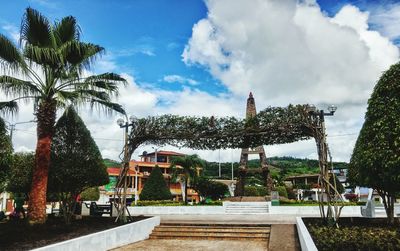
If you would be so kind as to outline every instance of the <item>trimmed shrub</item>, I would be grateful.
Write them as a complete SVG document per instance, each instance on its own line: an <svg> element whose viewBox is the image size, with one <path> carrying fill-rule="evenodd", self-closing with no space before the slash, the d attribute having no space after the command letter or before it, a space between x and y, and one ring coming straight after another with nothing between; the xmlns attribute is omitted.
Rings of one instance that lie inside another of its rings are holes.
<svg viewBox="0 0 400 251"><path fill-rule="evenodd" d="M259 196L259 194L257 188L253 186L245 186L244 193L245 196Z"/></svg>
<svg viewBox="0 0 400 251"><path fill-rule="evenodd" d="M93 188L88 188L81 193L80 196L80 200L83 201L95 201L99 200L100 196L100 192L98 187L91 187Z"/></svg>
<svg viewBox="0 0 400 251"><path fill-rule="evenodd" d="M144 186L144 187L139 196L141 201L142 200L147 200L151 201L162 200L171 200L172 196L172 195L165 181L161 171L159 167L157 165L152 171L149 177Z"/></svg>
<svg viewBox="0 0 400 251"><path fill-rule="evenodd" d="M202 177L198 178L194 186L194 188L199 194L201 196L205 198L209 197L213 200L217 200L222 198L226 195L225 194L229 192L228 186L224 184L216 181L212 181L205 177Z"/></svg>
<svg viewBox="0 0 400 251"><path fill-rule="evenodd" d="M279 186L275 187L275 190L278 191L280 197L281 196L287 198L288 196L288 192L287 194L286 187L284 186Z"/></svg>

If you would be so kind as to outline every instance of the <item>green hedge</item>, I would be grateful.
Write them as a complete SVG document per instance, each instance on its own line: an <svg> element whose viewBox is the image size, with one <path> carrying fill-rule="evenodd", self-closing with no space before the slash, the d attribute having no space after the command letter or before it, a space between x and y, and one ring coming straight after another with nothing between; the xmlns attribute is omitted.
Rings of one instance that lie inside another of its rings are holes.
<svg viewBox="0 0 400 251"><path fill-rule="evenodd" d="M395 227L382 227L352 226L340 227L340 228L309 224L308 229L319 251L328 250L326 251L336 250L351 251L360 250L383 251L392 251L400 249L400 231Z"/></svg>
<svg viewBox="0 0 400 251"><path fill-rule="evenodd" d="M191 204L186 205L181 201L159 200L161 201L142 201L138 200L136 206L222 206L223 201L210 201L202 203L190 205Z"/></svg>
<svg viewBox="0 0 400 251"><path fill-rule="evenodd" d="M280 199L280 205L291 206L316 206L320 203L317 201L303 201L288 199ZM344 202L344 205L347 206L357 206L364 205L367 203L365 202Z"/></svg>

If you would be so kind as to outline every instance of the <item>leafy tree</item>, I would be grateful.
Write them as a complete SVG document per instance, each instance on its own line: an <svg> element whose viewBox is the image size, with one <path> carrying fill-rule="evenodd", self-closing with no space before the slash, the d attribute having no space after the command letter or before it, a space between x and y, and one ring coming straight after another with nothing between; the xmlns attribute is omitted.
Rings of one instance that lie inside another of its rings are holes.
<svg viewBox="0 0 400 251"><path fill-rule="evenodd" d="M35 163L34 158L34 152L21 152L13 154L11 169L9 175L7 187L7 191L15 193L21 193L28 194L30 190L32 178L32 171Z"/></svg>
<svg viewBox="0 0 400 251"><path fill-rule="evenodd" d="M349 180L354 185L370 187L377 191L383 200L389 223L394 223L394 205L396 193L400 192L400 153L399 149L400 143L400 125L399 121L400 115L400 65L398 62L382 75L374 89L369 101L364 123L359 135L351 158L349 170Z"/></svg>
<svg viewBox="0 0 400 251"><path fill-rule="evenodd" d="M49 173L49 190L59 194L65 220L68 224L74 210L76 199L79 194L86 189L91 187L103 185L109 182L106 168L99 150L89 131L86 127L81 119L72 107L69 107L57 122L51 150L51 165Z"/></svg>
<svg viewBox="0 0 400 251"><path fill-rule="evenodd" d="M95 186L97 187L93 187L85 189L80 195L80 200L83 201L95 201L99 200L100 196L100 192L99 187Z"/></svg>
<svg viewBox="0 0 400 251"><path fill-rule="evenodd" d="M142 200L169 200L173 197L167 185L163 176L160 168L156 165L154 169L152 171L141 192L139 196L141 201Z"/></svg>
<svg viewBox="0 0 400 251"><path fill-rule="evenodd" d="M46 196L48 173L50 162L50 151L54 130L57 109L66 107L71 104L76 105L89 103L93 106L104 108L108 112L115 110L119 112L124 112L121 106L111 102L111 96L118 93L118 83L125 83L125 79L116 74L106 73L82 78L83 69L88 69L99 55L104 52L104 48L97 45L80 41L81 31L74 17L68 16L52 24L47 18L37 11L31 8L27 8L21 22L20 37L20 49L4 35L0 34L0 66L8 73L13 74L0 76L0 88L7 95L15 97L7 104L12 104L19 100L33 100L37 126L37 141L35 157L35 164L30 195L28 215L31 223L43 223L46 219Z"/></svg>
<svg viewBox="0 0 400 251"><path fill-rule="evenodd" d="M1 192L4 188L4 184L5 186L7 176L10 170L11 163L12 159L12 152L13 152L11 140L6 129L6 126L4 121L0 116L0 186Z"/></svg>
<svg viewBox="0 0 400 251"><path fill-rule="evenodd" d="M200 177L199 177L194 185L194 188L199 195L204 198L209 197L213 200L217 200L223 198L225 194L229 192L229 188L225 184L215 181L213 181L203 176L202 176Z"/></svg>
<svg viewBox="0 0 400 251"><path fill-rule="evenodd" d="M196 155L188 155L181 157L182 156L173 157L171 161L172 175L172 180L176 182L182 182L184 187L184 201L187 205L187 195L188 185L196 183L196 179L199 175L200 168L204 167L204 161Z"/></svg>

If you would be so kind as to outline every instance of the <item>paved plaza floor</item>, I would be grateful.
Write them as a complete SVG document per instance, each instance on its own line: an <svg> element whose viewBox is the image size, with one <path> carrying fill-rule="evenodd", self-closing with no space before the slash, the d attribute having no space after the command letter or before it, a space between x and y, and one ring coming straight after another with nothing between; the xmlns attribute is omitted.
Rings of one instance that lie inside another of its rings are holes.
<svg viewBox="0 0 400 251"><path fill-rule="evenodd" d="M112 251L127 251L131 250L150 251L181 251L185 250L196 251L227 250L232 251L241 251L245 250L250 251L268 251L267 242L259 241L235 241L229 240L225 241L221 240L189 240L173 239L163 240L153 239L149 239L115 249Z"/></svg>
<svg viewBox="0 0 400 251"><path fill-rule="evenodd" d="M149 239L121 247L113 250L116 251L140 250L153 251L178 251L182 250L199 251L207 250L252 251L300 251L295 224L295 215L160 215L162 223L179 223L202 224L206 223L221 224L271 224L271 233L269 241L269 248L267 241L263 241L219 240L195 240L173 239Z"/></svg>

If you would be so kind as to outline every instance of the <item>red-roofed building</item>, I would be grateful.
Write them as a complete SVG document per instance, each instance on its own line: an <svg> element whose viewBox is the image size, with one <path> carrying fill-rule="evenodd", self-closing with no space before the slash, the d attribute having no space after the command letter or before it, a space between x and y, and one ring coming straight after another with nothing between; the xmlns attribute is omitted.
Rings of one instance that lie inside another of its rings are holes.
<svg viewBox="0 0 400 251"><path fill-rule="evenodd" d="M140 161L135 160L129 161L130 169L128 173L128 198L133 197L134 199L135 177L137 174L138 191L138 195L141 192L151 172L156 165L158 165L162 172L168 186L175 200L182 200L182 191L180 183L175 183L171 181L171 174L172 176L170 165L171 161L171 157L178 156L185 156L185 154L175 152L171 151L161 151L153 152L149 153L145 152L140 156ZM110 197L114 195L114 188L120 171L120 167L108 167L107 170L110 179L110 183L104 186L102 190ZM194 190L189 188L188 191L188 201L199 201L199 196ZM135 166L138 170L136 175ZM155 161L157 157L157 163Z"/></svg>

